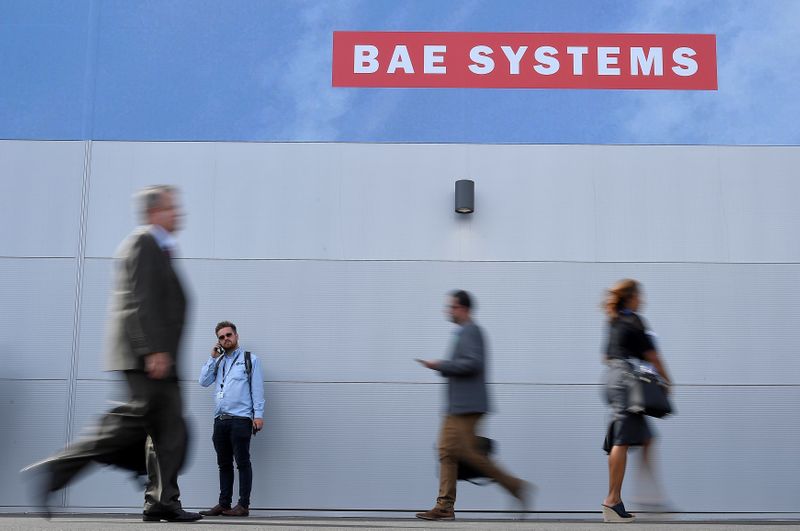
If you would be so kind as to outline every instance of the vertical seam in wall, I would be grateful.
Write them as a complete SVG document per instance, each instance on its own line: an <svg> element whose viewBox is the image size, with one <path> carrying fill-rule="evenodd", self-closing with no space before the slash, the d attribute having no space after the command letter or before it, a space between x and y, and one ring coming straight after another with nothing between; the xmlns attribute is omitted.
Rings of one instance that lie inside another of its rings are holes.
<svg viewBox="0 0 800 531"><path fill-rule="evenodd" d="M99 28L100 5L97 0L91 0L87 15L88 19L83 94L82 137L84 141L84 159L80 214L78 246L76 256L76 281L72 348L68 387L65 435L65 446L72 439L77 387L77 375L79 358L83 279L84 275L88 201L91 168L92 144L94 133L94 106L96 83L97 44ZM67 507L69 486L61 490L61 506Z"/></svg>
<svg viewBox="0 0 800 531"><path fill-rule="evenodd" d="M77 374L79 360L83 280L85 265L85 252L88 210L88 199L90 182L91 164L92 140L85 140L84 145L84 163L82 181L80 215L78 245L76 255L76 271L75 294L72 346L68 384L68 395L66 411L65 446L69 443L73 436L73 427L77 386ZM66 506L67 489L63 489L62 494L62 506Z"/></svg>

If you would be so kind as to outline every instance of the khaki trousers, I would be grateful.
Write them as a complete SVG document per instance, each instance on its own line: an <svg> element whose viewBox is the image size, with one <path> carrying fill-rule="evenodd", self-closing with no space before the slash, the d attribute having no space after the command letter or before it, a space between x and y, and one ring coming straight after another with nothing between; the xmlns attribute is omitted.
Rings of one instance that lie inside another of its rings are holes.
<svg viewBox="0 0 800 531"><path fill-rule="evenodd" d="M492 460L478 452L475 447L476 435L476 426L482 417L482 412L473 414L448 415L444 418L439 439L440 481L439 493L436 506L442 509L454 509L456 497L457 473L459 459L466 461L486 476L493 479L513 495L517 495L522 485L522 480L510 475L498 467Z"/></svg>

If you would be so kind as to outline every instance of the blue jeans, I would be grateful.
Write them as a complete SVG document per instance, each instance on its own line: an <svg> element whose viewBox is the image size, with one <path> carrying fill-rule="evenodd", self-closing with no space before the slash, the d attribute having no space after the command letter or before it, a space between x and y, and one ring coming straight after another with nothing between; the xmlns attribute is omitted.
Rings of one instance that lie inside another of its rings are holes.
<svg viewBox="0 0 800 531"><path fill-rule="evenodd" d="M239 505L248 508L250 503L250 497L252 486L252 469L249 450L252 432L252 420L247 418L234 418L225 420L215 419L212 439L217 455L217 462L219 467L220 485L219 505L227 508L231 506L234 480L233 461L235 459L239 475Z"/></svg>

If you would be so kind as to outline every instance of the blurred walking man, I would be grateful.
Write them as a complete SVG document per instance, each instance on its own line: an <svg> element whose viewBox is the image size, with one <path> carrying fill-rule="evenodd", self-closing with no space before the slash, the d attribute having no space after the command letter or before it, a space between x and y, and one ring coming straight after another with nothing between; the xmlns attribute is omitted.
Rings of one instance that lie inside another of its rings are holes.
<svg viewBox="0 0 800 531"><path fill-rule="evenodd" d="M466 291L454 291L448 299L447 310L449 319L459 326L454 339L451 357L446 360L417 360L429 369L439 371L442 376L448 378L447 393L448 398L447 413L444 419L439 439L440 477L439 492L435 507L428 511L415 514L418 518L429 520L453 520L455 516L456 489L459 460L462 460L497 482L525 506L528 488L527 483L503 471L486 456L477 451L475 447L477 424L489 409L486 382L486 366L484 341L481 328L471 320L472 298Z"/></svg>
<svg viewBox="0 0 800 531"><path fill-rule="evenodd" d="M148 477L143 514L143 521L191 522L203 516L182 510L177 479L184 460L188 438L178 377L179 348L185 320L187 301L180 281L171 263L175 242L173 234L179 229L180 214L176 190L169 186L153 186L141 190L136 196L144 223L124 240L117 254L115 283L110 320L109 369L123 373L127 384L128 402L107 413L93 433L56 455L25 469L41 474L40 502L47 512L49 495L64 487L92 461L142 471L146 467Z"/></svg>
<svg viewBox="0 0 800 531"><path fill-rule="evenodd" d="M264 386L260 360L254 355L240 347L236 325L228 321L222 321L215 326L215 333L218 341L212 349L211 355L201 370L199 382L204 388L216 383L213 441L216 452L219 469L220 494L218 504L212 508L200 513L206 516L248 516L252 483L252 468L250 458L250 447L251 437L263 428L264 398ZM233 462L234 458L239 472L239 500L235 507L231 508L234 478Z"/></svg>

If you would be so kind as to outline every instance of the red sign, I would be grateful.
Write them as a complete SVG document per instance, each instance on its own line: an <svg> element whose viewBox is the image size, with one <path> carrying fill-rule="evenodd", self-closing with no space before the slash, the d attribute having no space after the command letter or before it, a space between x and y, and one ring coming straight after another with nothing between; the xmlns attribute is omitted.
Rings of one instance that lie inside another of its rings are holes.
<svg viewBox="0 0 800 531"><path fill-rule="evenodd" d="M610 89L717 90L716 37L709 34L610 34L588 33L478 33L456 32L364 32L338 31L333 34L333 86L340 87L491 88Z"/></svg>

